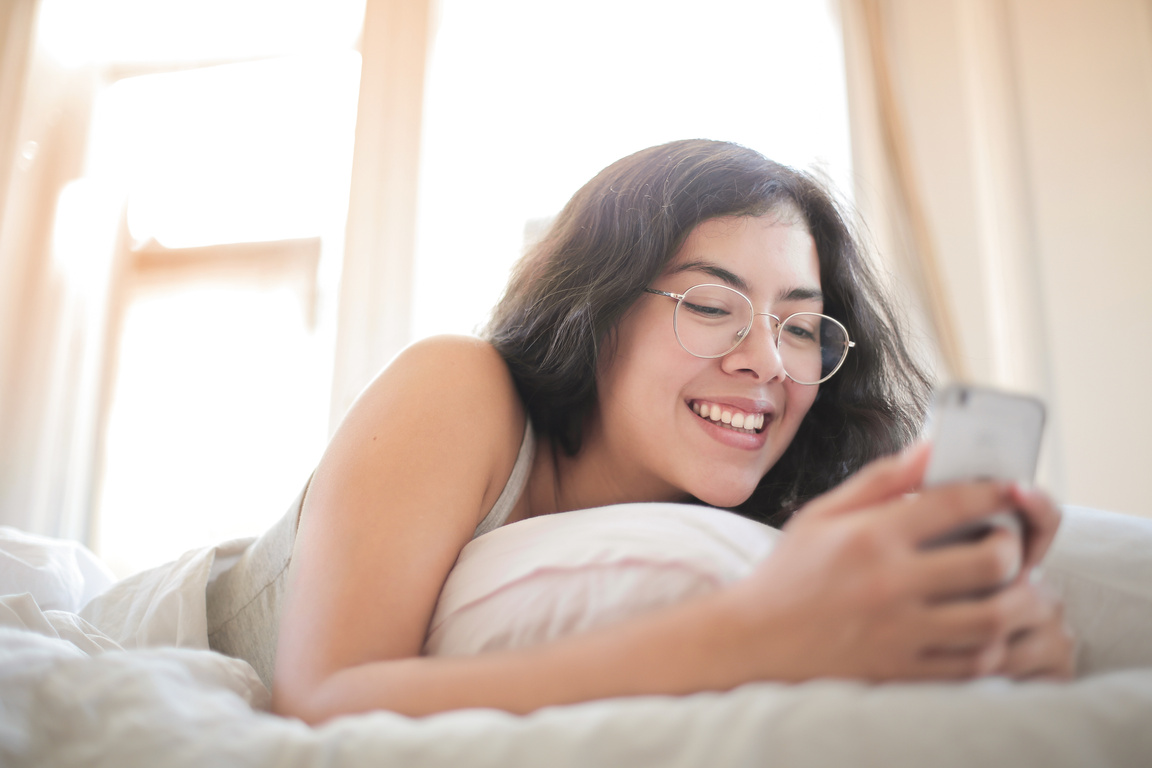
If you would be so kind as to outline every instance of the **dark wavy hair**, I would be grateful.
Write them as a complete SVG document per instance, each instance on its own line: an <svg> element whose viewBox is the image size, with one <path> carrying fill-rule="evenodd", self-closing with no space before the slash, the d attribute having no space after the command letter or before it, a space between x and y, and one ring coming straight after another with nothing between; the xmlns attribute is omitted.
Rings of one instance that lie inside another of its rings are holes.
<svg viewBox="0 0 1152 768"><path fill-rule="evenodd" d="M518 263L484 333L506 361L537 431L571 456L581 449L583 425L597 398L596 374L599 357L618 321L665 268L691 230L705 220L724 216L799 215L813 237L818 255L825 313L841 320L856 343L840 371L823 385L791 444L748 499L733 511L779 526L804 502L837 484L868 461L899 450L917 434L930 387L930 379L907 348L895 310L833 195L812 176L769 160L757 152L732 143L686 139L643 150L609 165L575 194L541 238Z"/></svg>

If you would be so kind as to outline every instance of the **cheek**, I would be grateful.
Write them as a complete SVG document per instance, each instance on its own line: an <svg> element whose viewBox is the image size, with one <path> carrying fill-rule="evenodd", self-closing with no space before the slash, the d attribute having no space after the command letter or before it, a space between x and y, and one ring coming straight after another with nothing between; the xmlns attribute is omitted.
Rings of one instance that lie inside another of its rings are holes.
<svg viewBox="0 0 1152 768"><path fill-rule="evenodd" d="M788 411L787 416L794 429L798 427L814 403L819 390L819 386L800 385L793 382L786 384L788 395Z"/></svg>
<svg viewBox="0 0 1152 768"><path fill-rule="evenodd" d="M617 404L633 410L650 400L653 389L666 379L664 350L660 346L661 341L648 327L635 322L635 318L629 318L633 322L623 321L613 332L612 338L608 339L598 365L597 384L601 407L609 409Z"/></svg>
<svg viewBox="0 0 1152 768"><path fill-rule="evenodd" d="M623 318L614 330L609 341L615 354L601 360L598 379L612 379L617 387L652 387L653 383L666 381L672 372L681 368L685 355L675 338L670 314L656 311L660 306L635 308Z"/></svg>

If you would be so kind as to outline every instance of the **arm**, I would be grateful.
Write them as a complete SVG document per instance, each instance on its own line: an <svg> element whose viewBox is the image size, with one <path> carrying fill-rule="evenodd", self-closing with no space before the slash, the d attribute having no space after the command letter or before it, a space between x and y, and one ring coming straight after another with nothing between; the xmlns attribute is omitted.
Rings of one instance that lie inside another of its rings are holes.
<svg viewBox="0 0 1152 768"><path fill-rule="evenodd" d="M996 585L1015 564L1006 543L995 539L946 553L920 551L916 539L985 515L1004 503L1004 489L988 485L965 486L905 500L904 491L918 483L916 455L881 461L812 505L773 554L751 577L709 596L533 649L467 658L420 658L420 648L443 581L478 521L499 493L514 460L523 426L523 413L502 362L489 347L478 342L440 340L408 349L360 398L321 461L307 499L297 541L292 582L282 617L273 702L274 710L315 723L344 714L382 708L417 715L476 705L525 713L547 705L626 695L724 690L755 679L799 680L832 675L867 679L962 678L985 671L981 650L1011 631L1009 589L959 614L941 602L942 595ZM964 648L939 653L959 636Z"/></svg>
<svg viewBox="0 0 1152 768"><path fill-rule="evenodd" d="M338 673L374 662L418 656L442 582L484 513L494 503L512 467L522 434L525 418L503 362L490 346L472 339L442 338L416 344L401 353L357 399L322 457L306 495L294 551L289 591L282 610L273 693L274 710L311 719L320 693ZM400 708L386 686L376 707ZM324 716L356 710L339 704Z"/></svg>
<svg viewBox="0 0 1152 768"><path fill-rule="evenodd" d="M583 636L530 651L464 659L422 658L419 654L440 589L459 552L504 485L519 446L525 417L503 362L489 346L475 341L441 339L413 346L388 367L357 401L320 462L307 495L298 534L290 589L283 609L273 690L273 710L315 723L345 713L384 708L415 715L461 707L486 705L524 713L545 705L636 693L678 693L736 684L716 674L707 662L720 638L713 603L697 602L608 631Z"/></svg>

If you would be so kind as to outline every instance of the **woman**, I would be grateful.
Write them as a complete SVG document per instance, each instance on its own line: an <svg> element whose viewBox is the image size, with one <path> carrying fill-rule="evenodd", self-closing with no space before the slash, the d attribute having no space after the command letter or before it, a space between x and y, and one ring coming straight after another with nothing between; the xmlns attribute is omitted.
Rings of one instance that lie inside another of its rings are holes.
<svg viewBox="0 0 1152 768"><path fill-rule="evenodd" d="M475 705L526 713L542 706L624 695L724 690L752 680L799 681L827 675L871 680L962 679L985 674L1067 676L1071 670L1071 642L1062 627L1059 605L1039 592L1028 577L1053 537L1059 515L1044 495L994 483L960 484L916 493L928 454L922 446L870 463L910 442L921 414L927 379L910 360L892 315L831 198L812 180L734 144L687 140L645 150L609 166L575 195L541 242L520 263L487 331L487 339L437 338L415 344L396 358L362 394L332 440L307 491L296 540L290 591L283 610L273 691L274 710L312 722L379 707L416 715ZM774 553L752 575L709 596L536 648L464 658L418 656L441 588L460 550L479 532L537 515L633 501L699 501L779 524L795 514ZM1024 514L1030 531L1020 574L996 591L1021 564L1020 541L1004 532L972 545L926 550L919 545L964 523L1010 507ZM522 493L509 477L527 475Z"/></svg>

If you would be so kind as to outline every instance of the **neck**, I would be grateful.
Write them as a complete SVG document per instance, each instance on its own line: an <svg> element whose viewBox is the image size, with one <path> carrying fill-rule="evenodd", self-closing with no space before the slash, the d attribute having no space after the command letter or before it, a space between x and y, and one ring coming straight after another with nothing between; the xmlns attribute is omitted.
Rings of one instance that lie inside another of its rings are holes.
<svg viewBox="0 0 1152 768"><path fill-rule="evenodd" d="M644 476L628 458L613 456L594 430L586 430L585 439L580 451L574 456L569 456L546 440L540 440L526 490L526 517L625 503L659 501L683 501L688 498L686 494L652 478Z"/></svg>

